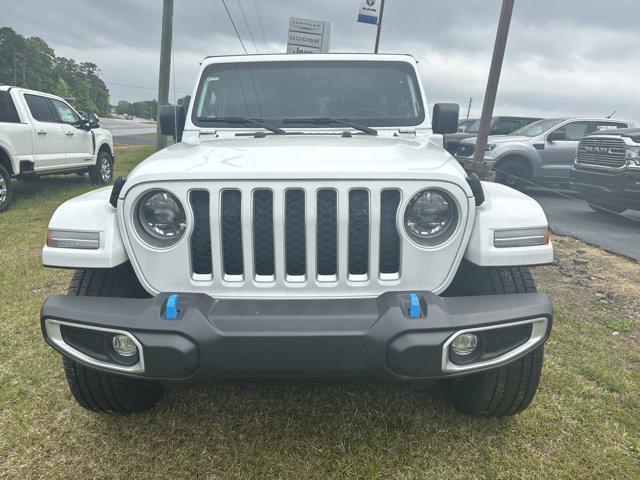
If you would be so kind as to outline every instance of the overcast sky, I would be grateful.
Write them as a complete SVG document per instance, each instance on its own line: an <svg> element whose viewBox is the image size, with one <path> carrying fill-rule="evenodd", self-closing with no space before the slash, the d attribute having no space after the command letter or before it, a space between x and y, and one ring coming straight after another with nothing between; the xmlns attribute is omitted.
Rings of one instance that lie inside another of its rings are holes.
<svg viewBox="0 0 640 480"><path fill-rule="evenodd" d="M640 0L516 0L495 114L555 116L576 115L607 115L617 109L615 117L640 121ZM159 58L162 0L118 0L98 1L76 0L0 0L1 23L24 35L42 37L59 55L98 64L111 93L111 102L154 98ZM451 101L461 104L461 113L466 114L466 103L473 96L472 116L479 116L489 66L501 0L387 0L380 52L410 53L419 59L430 102ZM250 35L251 31L258 51L285 52L288 17L295 16L332 22L331 51L372 52L376 27L355 22L362 0L258 0L263 20L266 43L258 19L255 0L226 0L249 52L256 51ZM204 56L244 52L220 0L175 0L173 40L175 60L175 86L177 98L191 92L199 62ZM242 6L251 30L246 28L238 2Z"/></svg>

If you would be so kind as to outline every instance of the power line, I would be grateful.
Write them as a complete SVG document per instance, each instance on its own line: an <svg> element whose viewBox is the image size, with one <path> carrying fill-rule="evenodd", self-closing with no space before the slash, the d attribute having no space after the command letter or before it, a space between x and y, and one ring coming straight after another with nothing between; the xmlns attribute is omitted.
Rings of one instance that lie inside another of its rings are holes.
<svg viewBox="0 0 640 480"><path fill-rule="evenodd" d="M251 40L256 51L256 53L259 53L256 45L252 31L252 30L249 24L243 8L241 0L236 0L237 2L244 20L244 22L249 32Z"/></svg>
<svg viewBox="0 0 640 480"><path fill-rule="evenodd" d="M256 10L260 25L263 38L266 52L269 53L269 50L265 33L262 15L260 6L259 4L259 0L254 0Z"/></svg>
<svg viewBox="0 0 640 480"><path fill-rule="evenodd" d="M106 80L102 80L106 85L110 85L122 87L139 89L148 90L152 90L157 91L157 88L141 86L135 85L125 84L107 81ZM190 91L176 90L175 91L182 93L188 94L192 93Z"/></svg>
<svg viewBox="0 0 640 480"><path fill-rule="evenodd" d="M226 4L225 0L222 0L223 5L231 22L235 32L240 42L245 53L246 54L248 53L243 41L239 33L234 21Z"/></svg>

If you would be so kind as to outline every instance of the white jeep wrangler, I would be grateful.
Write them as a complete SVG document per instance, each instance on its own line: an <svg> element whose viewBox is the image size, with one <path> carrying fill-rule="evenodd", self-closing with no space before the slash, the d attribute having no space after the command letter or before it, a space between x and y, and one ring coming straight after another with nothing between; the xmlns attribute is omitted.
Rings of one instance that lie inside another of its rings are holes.
<svg viewBox="0 0 640 480"><path fill-rule="evenodd" d="M111 132L101 128L97 121L86 120L62 98L47 93L9 86L0 86L0 213L8 208L12 198L12 178L33 178L40 175L66 173L88 173L94 184L103 185L111 182L113 174L114 152Z"/></svg>
<svg viewBox="0 0 640 480"><path fill-rule="evenodd" d="M52 217L42 259L45 266L77 269L67 295L49 297L41 310L44 339L61 354L70 390L82 407L99 412L129 413L152 408L168 386L187 386L224 379L310 378L335 377L391 381L440 383L448 399L462 413L489 416L512 415L528 407L538 387L543 358L543 347L552 327L552 308L547 296L537 293L528 266L553 262L545 215L535 201L508 187L467 177L455 159L442 148L442 134L457 131L457 105L436 104L430 120L415 58L401 55L323 54L310 56L290 55L229 56L204 59L187 115L181 107L165 106L160 114L163 133L173 135L177 143L143 161L125 180L65 202Z"/></svg>

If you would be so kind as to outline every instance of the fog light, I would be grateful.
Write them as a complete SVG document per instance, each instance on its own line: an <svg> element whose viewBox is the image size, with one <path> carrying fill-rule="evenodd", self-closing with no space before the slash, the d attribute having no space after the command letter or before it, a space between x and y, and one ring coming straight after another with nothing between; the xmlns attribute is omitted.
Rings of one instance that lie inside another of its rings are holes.
<svg viewBox="0 0 640 480"><path fill-rule="evenodd" d="M478 337L473 333L464 333L459 335L453 340L451 344L451 348L454 353L458 355L465 356L471 354L476 348L478 344Z"/></svg>
<svg viewBox="0 0 640 480"><path fill-rule="evenodd" d="M120 355L126 357L131 357L137 353L137 347L133 340L128 336L123 334L119 334L113 336L112 343L113 347L115 351Z"/></svg>

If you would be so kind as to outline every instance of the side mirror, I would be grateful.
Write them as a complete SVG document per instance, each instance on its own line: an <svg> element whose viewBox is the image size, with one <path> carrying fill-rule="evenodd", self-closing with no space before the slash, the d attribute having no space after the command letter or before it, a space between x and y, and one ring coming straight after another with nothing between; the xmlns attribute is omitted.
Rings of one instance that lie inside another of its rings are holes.
<svg viewBox="0 0 640 480"><path fill-rule="evenodd" d="M433 106L432 125L432 130L434 134L450 134L458 132L459 114L459 105L452 103L438 103Z"/></svg>
<svg viewBox="0 0 640 480"><path fill-rule="evenodd" d="M160 107L160 113L159 118L162 135L172 136L176 143L181 141L186 119L186 113L184 108L179 105L164 105Z"/></svg>
<svg viewBox="0 0 640 480"><path fill-rule="evenodd" d="M565 130L561 128L552 132L547 136L547 140L548 142L561 141L566 141L567 137L566 130Z"/></svg>

